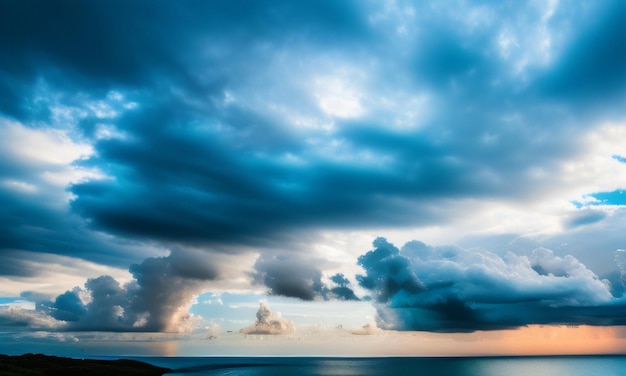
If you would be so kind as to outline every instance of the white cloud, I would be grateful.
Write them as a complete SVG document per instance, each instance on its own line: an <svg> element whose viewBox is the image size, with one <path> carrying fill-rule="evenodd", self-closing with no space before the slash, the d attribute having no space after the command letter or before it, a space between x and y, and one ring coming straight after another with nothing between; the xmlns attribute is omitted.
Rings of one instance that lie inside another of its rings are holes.
<svg viewBox="0 0 626 376"><path fill-rule="evenodd" d="M561 167L561 180L570 190L567 198L574 200L582 200L586 194L605 191L612 191L617 189L626 188L626 165L614 159L613 156L622 154L626 143L626 120L603 124L588 132L581 140L581 149L579 154L570 160L564 161Z"/></svg>
<svg viewBox="0 0 626 376"><path fill-rule="evenodd" d="M4 150L3 154L8 158L16 158L22 163L42 166L53 165L68 165L72 162L79 159L83 159L93 154L93 149L89 144L73 141L67 131L57 129L45 128L41 129L35 128L28 128L19 123L0 118L0 147Z"/></svg>
<svg viewBox="0 0 626 376"><path fill-rule="evenodd" d="M354 73L342 72L341 71L333 75L318 77L314 79L314 89L318 104L324 113L329 116L339 118L356 118L365 114L366 110L361 103L364 95L358 87Z"/></svg>
<svg viewBox="0 0 626 376"><path fill-rule="evenodd" d="M288 320L282 318L280 312L272 312L267 302L263 300L259 304L259 309L256 315L257 319L253 325L240 330L241 333L255 335L263 335L270 334L268 335L291 334L295 332L295 324Z"/></svg>

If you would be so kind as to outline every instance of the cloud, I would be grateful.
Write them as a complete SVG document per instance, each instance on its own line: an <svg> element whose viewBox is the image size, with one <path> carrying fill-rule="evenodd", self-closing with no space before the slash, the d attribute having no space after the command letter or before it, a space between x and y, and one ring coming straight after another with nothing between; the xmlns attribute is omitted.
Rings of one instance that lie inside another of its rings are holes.
<svg viewBox="0 0 626 376"><path fill-rule="evenodd" d="M267 257L263 255L256 261L254 268L255 272L253 276L254 280L268 287L270 294L299 298L303 300L312 300L321 294L324 287L321 280L322 275L320 270L316 268L315 263L310 261L287 256Z"/></svg>
<svg viewBox="0 0 626 376"><path fill-rule="evenodd" d="M322 281L322 273L316 264L323 264L318 260L301 258L293 255L273 256L261 255L254 264L254 270L252 274L253 281L267 287L269 295L277 295L298 298L307 301L318 299L359 300L349 286L350 282L341 274L336 274L330 278L337 286L329 288Z"/></svg>
<svg viewBox="0 0 626 376"><path fill-rule="evenodd" d="M94 262L85 260L75 257L35 252L7 250L3 252L3 257L0 257L4 263L4 268L0 268L0 272L6 275L0 284L0 295L13 297L20 296L25 297L32 301L49 299L75 286L83 284L85 280L94 276L105 274L113 276L118 279L125 281L129 279L128 265L124 268L111 267Z"/></svg>
<svg viewBox="0 0 626 376"><path fill-rule="evenodd" d="M188 255L193 262L181 262L186 259L179 250L174 250L168 257L148 258L141 263L130 266L130 271L135 279L123 285L110 276L104 276L90 279L85 283L84 288L77 287L60 295L52 302L39 302L38 308L57 320L68 322L65 329L77 331L139 331L162 332L188 332L193 330L194 318L187 312L194 298L201 292L204 282L217 278L216 272L210 263L205 260Z"/></svg>
<svg viewBox="0 0 626 376"><path fill-rule="evenodd" d="M386 302L393 296L399 292L417 293L425 288L422 283L410 268L410 262L408 258L400 255L400 251L394 246L382 238L377 238L374 242L375 250L359 257L358 264L366 269L366 275L357 275L357 280L361 286L373 292L377 302Z"/></svg>
<svg viewBox="0 0 626 376"><path fill-rule="evenodd" d="M587 210L581 210L565 220L565 225L569 228L573 228L587 225L595 223L601 221L607 217L606 213L601 211Z"/></svg>
<svg viewBox="0 0 626 376"><path fill-rule="evenodd" d="M247 45L255 44L257 40L274 40L278 43L289 36L280 32L286 29L305 37L311 32L321 43L328 43L348 37L360 28L361 19L354 14L355 5L351 3L336 4L306 1L296 5L285 1L277 2L262 1L254 4L239 2L204 4L161 4L157 6L143 0L132 5L121 1L113 1L106 6L76 2L63 4L35 1L28 4L3 4L1 10L0 49L5 52L11 51L15 59L0 64L0 91L3 95L3 110L13 115L28 116L28 109L20 103L21 95L28 90L28 83L42 74L58 84L95 91L112 86L140 87L157 83L163 78L188 86L192 90L198 90L224 80L230 69L236 70L238 64L229 67L219 58L235 52L232 43ZM189 68L199 68L192 63L203 57L214 57L214 72L202 74ZM203 48L210 43L212 48Z"/></svg>
<svg viewBox="0 0 626 376"><path fill-rule="evenodd" d="M408 242L400 251L383 238L378 238L374 243L374 249L359 258L358 262L365 270L366 274L358 277L360 285L371 292L377 305L378 323L381 327L403 330L440 331L466 331L508 328L533 324L555 324L624 325L623 314L626 310L623 297L612 296L608 281L600 279L584 265L572 256L558 257L550 250L543 248L536 249L528 256L521 256L511 253L501 256L487 251L469 250L457 247L432 247L417 241Z"/></svg>
<svg viewBox="0 0 626 376"><path fill-rule="evenodd" d="M327 295L329 299L346 300L359 300L350 286L351 282L345 277L343 273L338 273L330 277L330 280L334 283L338 285L329 289Z"/></svg>
<svg viewBox="0 0 626 376"><path fill-rule="evenodd" d="M380 46L372 40L363 54L374 63L362 65L347 53L328 56L317 40L305 39L301 51L286 40L283 54L259 51L254 42L244 39L246 60L264 63L252 66L239 59L214 61L212 56L198 57L209 66L232 66L232 70L222 71L213 85L197 89L206 100L199 104L191 87L179 80L179 90L154 96L140 92L136 96L137 110L118 119L117 126L130 136L125 139L102 140L94 145L97 153L84 163L105 170L112 179L83 181L72 185L72 211L89 220L92 228L124 236L173 242L267 244L296 232L327 227L415 226L446 222L455 216L451 201L489 197L516 202L543 199L547 192L556 191L555 178L562 173L562 162L579 151L572 129L585 130L591 122L575 122L561 127L563 114L543 102L532 83L548 79L533 73L521 78L506 71L510 63L493 57L498 47L489 35L504 26L494 17L485 17L482 27L471 34L471 25L439 21L453 19L459 15L448 11L437 15L437 27L427 33L410 34L410 57L399 58L394 65L380 58ZM340 82L342 71L331 68L329 60L342 62L345 74L356 77L348 92L373 111L363 111L350 117L329 115L310 94L306 82L322 75L329 82ZM416 120L405 128L392 126L406 118L382 103L397 90L395 72L414 80L397 84L406 97L392 98L399 103L422 93L433 102L425 125ZM342 25L360 25L344 35L354 39L378 33L379 38L392 38L362 19L363 11L378 12L378 8L354 11L354 19L348 20L344 9L336 10ZM269 27L258 33L259 40L277 43L272 28L288 27L289 35L296 39L302 29L291 23ZM243 34L257 29L259 21L250 15L234 15L216 5L231 17L235 25L245 16ZM325 24L315 9L304 21L313 29L339 26ZM280 5L273 9L299 14L312 5L301 8ZM258 4L260 17L271 15L271 4ZM575 33L569 36L573 45L584 44L585 37ZM424 29L434 22L424 16L414 20ZM565 113L580 109L574 102L564 102ZM197 65L184 66L190 75L201 75ZM545 71L560 71L559 64L541 68ZM197 27L213 37L213 32L192 23L191 28ZM521 110L529 106L537 109L531 113ZM560 61L576 61L565 54ZM393 57L402 53L392 50Z"/></svg>
<svg viewBox="0 0 626 376"><path fill-rule="evenodd" d="M68 204L70 197L67 190L69 184L89 178L99 179L100 174L94 169L80 167L74 164L94 152L86 141L73 138L70 125L66 124L67 128L53 126L40 128L9 120L0 115L0 199L4 204L0 209L0 238L4 239L0 247L3 261L0 265L0 274L15 277L34 277L53 269L39 267L41 263L52 264L63 257L55 258L50 255L69 256L76 260L64 259L62 266L83 261L125 268L130 264L146 257L145 250L137 246L88 229L83 219L69 213Z"/></svg>
<svg viewBox="0 0 626 376"><path fill-rule="evenodd" d="M260 303L259 309L256 314L257 318L256 322L251 326L241 329L240 332L246 334L254 334L263 335L268 334L272 335L283 334L291 334L295 332L295 326L293 322L283 319L279 313L275 313L271 311L267 302L262 300Z"/></svg>
<svg viewBox="0 0 626 376"><path fill-rule="evenodd" d="M593 6L591 14L573 3L571 13L557 5L547 8L536 4L484 7L470 2L447 9L427 3L414 5L317 2L198 3L149 5L114 2L106 7L97 4L49 5L3 4L0 49L11 52L12 60L0 63L1 113L44 133L51 128L63 130L72 141L80 140L92 151L82 158L65 161L100 173L66 182L75 222L55 221L57 212L48 213L41 201L15 202L25 221L53 227L50 223L93 230L138 241L193 245L229 245L232 252L241 245L266 246L290 240L291 235L329 228L411 227L444 223L457 217L455 206L459 201L492 198L508 203L538 200L561 189L562 163L579 151L580 133L611 116L593 109L582 122L566 115L588 109L564 94L558 111L544 101L545 87L559 87L558 80L582 69L591 83L605 61L612 76L622 77L621 65L605 58L614 47L614 39L605 38L621 31L613 3ZM531 65L545 39L553 64ZM39 185L16 176L6 184L23 191ZM596 93L620 100L622 93L605 82ZM603 52L584 65L579 58L588 46ZM5 230L20 246L29 235ZM338 107L329 112L328 103L347 105L347 113ZM79 232L85 241L94 238L88 230ZM86 46L95 46L93 53L84 53ZM40 246L38 252L59 248ZM509 41L503 54L502 37ZM115 257L101 262L115 263Z"/></svg>
<svg viewBox="0 0 626 376"><path fill-rule="evenodd" d="M622 38L626 33L626 29L620 17L626 10L622 1L610 1L600 6L590 9L591 16L584 23L575 39L570 43L554 66L540 82L543 86L546 93L562 98L574 98L587 101L603 101L614 95L623 96L626 79L626 53L622 47Z"/></svg>
<svg viewBox="0 0 626 376"><path fill-rule="evenodd" d="M0 327L24 328L34 330L56 330L63 329L66 327L65 323L56 320L43 312L38 312L33 310L12 306L0 307Z"/></svg>

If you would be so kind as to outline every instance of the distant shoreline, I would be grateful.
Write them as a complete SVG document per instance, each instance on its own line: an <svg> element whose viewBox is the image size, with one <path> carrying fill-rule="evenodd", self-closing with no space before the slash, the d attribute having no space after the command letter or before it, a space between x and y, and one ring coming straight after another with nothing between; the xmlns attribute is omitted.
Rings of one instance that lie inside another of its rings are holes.
<svg viewBox="0 0 626 376"><path fill-rule="evenodd" d="M536 376L560 374L587 375L600 369L604 370L601 374L615 374L614 369L623 369L626 364L626 356L617 354L595 355L566 355L496 356L457 356L435 357L396 356L360 357L298 356L235 356L171 357L151 356L141 357L135 356L119 359L79 359L37 354L13 355L0 355L0 376L25 376L32 375L63 376L85 375L90 376L161 376L172 373L191 373L208 372L223 369L252 368L257 369L261 367L265 369L264 374L270 374L279 369L285 374L314 375L329 374L338 368L352 374L375 376L387 375L389 371L398 376L413 375L414 369L435 370L447 370L449 375L468 376L467 370L485 369L496 370L494 374L507 374L510 369L527 369L529 375L539 368L547 371Z"/></svg>
<svg viewBox="0 0 626 376"><path fill-rule="evenodd" d="M35 375L59 375L70 376L77 375L102 376L106 375L125 376L135 375L140 376L161 376L166 373L172 371L171 369L154 366L150 364L135 360L122 359L116 360L80 359L52 356L39 354L28 354L12 356L0 354L0 376Z"/></svg>

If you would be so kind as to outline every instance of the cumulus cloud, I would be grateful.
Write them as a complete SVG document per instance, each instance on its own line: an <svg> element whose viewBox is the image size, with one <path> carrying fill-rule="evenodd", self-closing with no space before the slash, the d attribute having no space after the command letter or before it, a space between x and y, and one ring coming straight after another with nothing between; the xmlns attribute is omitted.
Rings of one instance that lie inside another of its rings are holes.
<svg viewBox="0 0 626 376"><path fill-rule="evenodd" d="M431 331L465 331L506 328L534 324L587 324L596 325L625 324L624 314L626 307L623 298L613 297L608 281L602 280L572 256L558 257L550 250L543 248L536 249L528 256L522 256L511 253L501 256L482 250L469 250L454 246L434 247L416 241L408 242L400 250L381 237L374 241L374 249L359 258L358 264L365 269L365 274L358 277L360 285L371 292L376 303L379 325L384 328Z"/></svg>
<svg viewBox="0 0 626 376"><path fill-rule="evenodd" d="M345 277L343 273L338 273L330 277L330 280L338 286L331 287L328 291L327 295L330 299L345 300L359 300L350 286L351 282Z"/></svg>
<svg viewBox="0 0 626 376"><path fill-rule="evenodd" d="M295 324L292 322L281 317L280 313L275 313L271 311L267 302L263 300L260 303L259 309L256 314L257 319L254 324L248 327L241 329L240 332L246 334L256 334L263 335L268 334L272 335L283 334L291 334L295 332Z"/></svg>
<svg viewBox="0 0 626 376"><path fill-rule="evenodd" d="M200 293L204 282L217 278L216 271L206 259L197 259L193 262L182 262L181 250L174 250L168 257L148 258L141 263L130 266L130 271L135 279L123 285L110 276L106 276L90 279L85 283L84 288L77 287L60 295L51 303L39 302L39 309L58 320L67 322L67 330L94 331L108 330L114 331L187 332L193 330L194 318L187 312L195 296ZM193 255L187 255L193 260Z"/></svg>
<svg viewBox="0 0 626 376"><path fill-rule="evenodd" d="M400 251L395 247L382 238L377 238L373 243L376 248L375 252L370 252L359 257L358 264L366 269L366 275L360 275L356 277L361 286L374 292L376 301L385 302L398 292L407 291L410 293L417 293L425 288L422 283L410 268L410 262L408 258L400 255ZM367 267L374 264L374 268Z"/></svg>

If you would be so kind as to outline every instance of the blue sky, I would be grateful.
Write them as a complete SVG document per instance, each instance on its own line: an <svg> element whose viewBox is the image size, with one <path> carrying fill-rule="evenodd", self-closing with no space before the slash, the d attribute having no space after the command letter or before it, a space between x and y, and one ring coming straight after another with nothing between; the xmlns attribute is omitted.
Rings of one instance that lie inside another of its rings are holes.
<svg viewBox="0 0 626 376"><path fill-rule="evenodd" d="M6 344L32 339L34 346L72 347L87 333L100 333L113 341L156 333L176 341L202 337L209 331L234 332L253 323L259 301L265 299L298 327L360 327L368 322L384 331L442 333L509 330L535 325L589 325L599 328L626 325L624 237L626 162L626 6L620 1L437 2L383 1L108 1L40 1L0 2L0 54L0 100L0 331Z"/></svg>

